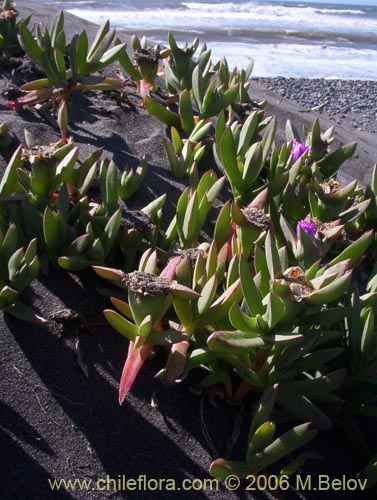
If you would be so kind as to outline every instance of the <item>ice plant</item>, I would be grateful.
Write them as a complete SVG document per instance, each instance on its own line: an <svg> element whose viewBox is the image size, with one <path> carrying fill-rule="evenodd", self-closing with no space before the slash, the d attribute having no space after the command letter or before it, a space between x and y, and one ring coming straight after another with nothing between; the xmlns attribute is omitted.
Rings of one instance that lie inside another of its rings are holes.
<svg viewBox="0 0 377 500"><path fill-rule="evenodd" d="M205 48L204 46L197 60L193 57L198 48L199 44L199 38L195 38L190 47L187 43L182 47L178 47L175 39L171 32L168 35L169 51L170 49L169 57L164 60L164 69L166 86L170 94L174 95L185 89L191 90L192 86L192 73L196 65L198 62L203 69L206 66L209 60L211 52Z"/></svg>
<svg viewBox="0 0 377 500"><path fill-rule="evenodd" d="M31 15L21 20L22 21L17 22L18 12L15 7L15 6L11 0L5 0L0 3L0 67L4 64L8 63L10 58L21 54L22 52L18 39L18 35L20 23L22 23L26 26L30 20Z"/></svg>
<svg viewBox="0 0 377 500"><path fill-rule="evenodd" d="M265 213L265 207L268 195L268 188L266 188L258 194L253 201L243 208L233 203L231 211L233 223L228 238L228 253L230 257L234 253L242 255L247 259L253 252L255 243L264 239L268 231L272 226L270 215Z"/></svg>
<svg viewBox="0 0 377 500"><path fill-rule="evenodd" d="M37 208L43 211L53 194L57 192L65 182L68 186L72 181L72 176L74 167L78 158L78 147L71 141L66 144L61 141L47 146L35 144L30 134L25 133L26 141L29 143L27 147L22 148L22 153L23 169L18 168L18 180L23 192L27 193L29 201Z"/></svg>
<svg viewBox="0 0 377 500"><path fill-rule="evenodd" d="M150 90L156 89L156 79L159 74L159 60L165 58L170 51L166 49L161 50L159 45L152 47L149 46L146 37L144 37L140 40L134 33L131 38L131 44L134 52L133 55L134 62L133 64L126 50L122 50L119 55L119 62L122 67L136 83L137 89L143 99L148 98L149 96Z"/></svg>
<svg viewBox="0 0 377 500"><path fill-rule="evenodd" d="M330 430L334 414L340 421L347 411L375 417L375 382L377 371L377 275L375 230L377 218L377 166L370 186L365 191L354 181L343 187L335 176L341 164L355 152L354 143L330 152L334 127L322 132L317 119L302 141L292 124L286 124L286 142L278 149L276 120L265 116L261 105L251 102L246 90L251 69L230 72L225 59L214 65L206 48L194 59L199 40L180 49L170 34L168 50L160 52L133 36L134 65L106 21L89 50L85 32L75 36L67 46L63 29L63 14L59 14L51 30L30 32L21 21L20 38L25 50L45 72L47 77L24 85L25 96L7 105L14 106L46 102L59 106L58 123L62 137L58 144L40 146L27 132L26 144L15 152L0 182L0 309L27 320L44 322L20 302L20 292L38 273L40 256L42 271L48 258L70 272L93 266L98 275L116 282L119 294L110 298L115 309L103 311L109 324L130 342L120 382L119 401L121 405L154 346L167 346L167 364L157 375L168 383L180 382L194 369L202 387L221 386L227 398L240 402L251 391L254 404L245 460L216 459L210 469L215 477L255 476L306 444L319 429ZM189 185L177 201L176 212L165 233L160 229L164 194L140 210L129 210L124 203L138 188L146 175L146 162L120 176L115 162L105 159L100 164L100 148L84 161L67 133L66 95L74 90L111 88L113 81L96 72L117 59L137 84L149 112L170 127L170 140L165 141L165 150L174 176L190 175ZM226 178L232 193L219 212L211 241L208 216ZM198 165L211 144L214 158L224 177L219 179L213 170L199 176ZM148 95L162 57L165 63L166 92ZM294 473L309 454L303 453L280 472L280 477ZM105 266L122 250L125 256L121 271ZM0 149L9 141L6 125L0 124ZM197 246L204 227L209 240ZM293 429L287 428L287 419L300 420ZM0 65L2 45L0 22ZM142 253L137 270L134 263ZM10 7L9 0L0 5Z"/></svg>
<svg viewBox="0 0 377 500"><path fill-rule="evenodd" d="M119 194L123 201L125 201L133 196L142 184L147 172L148 164L145 156L143 156L140 163L136 168L132 168L128 170L124 170L120 182L119 190Z"/></svg>
<svg viewBox="0 0 377 500"><path fill-rule="evenodd" d="M236 84L239 84L239 100L232 103L228 110L228 124L232 123L236 116L242 123L246 120L249 114L254 111L263 109L267 103L267 101L265 101L258 103L252 100L252 92L249 92L250 82L251 84L250 78L254 63L252 61L246 69L239 70L236 66L231 72L229 69L228 63L225 57L222 57L221 60L213 66L218 75L220 83L224 86L224 90L230 88Z"/></svg>
<svg viewBox="0 0 377 500"><path fill-rule="evenodd" d="M296 140L297 139L293 139L292 142L292 147L291 152L293 160L293 162L295 162L305 153L309 150L309 147L305 144Z"/></svg>
<svg viewBox="0 0 377 500"><path fill-rule="evenodd" d="M9 131L7 123L3 122L1 123L0 124L0 150L7 148L11 143L12 142L12 138L10 134L9 135Z"/></svg>
<svg viewBox="0 0 377 500"><path fill-rule="evenodd" d="M25 196L27 200L39 209L43 210L52 198L53 194L57 192L64 183L70 184L73 183L73 169L78 156L78 149L71 140L66 145L61 141L47 146L36 143L34 137L27 131L25 131L25 138L26 146L20 146L16 151L10 161L6 169L1 182L0 195L7 196L16 192Z"/></svg>
<svg viewBox="0 0 377 500"><path fill-rule="evenodd" d="M260 191L260 177L274 142L277 128L275 119L269 119L263 120L264 116L263 111L253 111L241 126L235 121L231 126L227 126L224 113L220 114L216 125L215 140L213 147L213 152L217 165L226 177L230 185L235 202L240 205L245 205L255 198ZM269 183L269 191L272 196L282 191L287 180L287 175L283 176L279 172L278 179L279 185L277 191L272 178ZM258 132L265 127L263 138L258 141Z"/></svg>
<svg viewBox="0 0 377 500"><path fill-rule="evenodd" d="M87 268L95 264L103 264L118 241L122 215L118 207L118 196L114 202L108 194L110 182L105 183L106 179L101 179L103 204L95 203L87 194L95 179L98 161L102 153L101 148L78 164L79 149L70 139L66 145L63 141L47 146L36 144L31 134L26 131L25 135L27 146L18 148L9 163L0 184L0 196L7 197L9 204L2 203L2 214L10 218L16 202L18 206L17 223L22 226L25 236L30 239L37 237L43 272L47 271L49 260L56 264L57 260L64 269L75 271Z"/></svg>
<svg viewBox="0 0 377 500"><path fill-rule="evenodd" d="M94 270L102 277L122 282L128 289L128 303L112 298L112 303L119 311L131 316L135 323L130 322L113 310L104 310L105 317L114 328L130 340L127 357L122 373L119 390L119 403L122 405L138 373L154 346L160 343L170 343L166 339L170 335L168 331L165 336L162 324L162 318L173 303L173 297L177 296L187 300L198 300L199 294L187 287L176 283L173 279L176 271L177 264L181 261L182 257L177 256L174 260L169 262L159 276L143 271L136 271L127 274L120 271L94 266ZM180 333L175 341L179 342L185 338L184 334Z"/></svg>
<svg viewBox="0 0 377 500"><path fill-rule="evenodd" d="M211 464L210 473L213 477L224 478L229 476L234 477L246 478L250 481L252 476L256 477L260 471L270 466L285 457L290 456L292 452L305 445L317 434L317 430L313 429L310 421L292 428L279 437L275 437L276 431L276 425L271 419L271 415L275 406L280 387L276 384L266 389L261 398L250 427L245 461L233 460L218 458ZM288 469L291 474L300 467L307 457L307 454L302 454L299 458L289 464ZM290 477L282 472L280 477L286 479Z"/></svg>
<svg viewBox="0 0 377 500"><path fill-rule="evenodd" d="M26 249L22 247L18 248L18 243L19 233L15 225L11 224L5 232L0 229L0 309L18 318L32 323L41 324L47 322L32 309L21 302L20 294L37 276L39 272L39 260L37 254L37 239L32 239Z"/></svg>
<svg viewBox="0 0 377 500"><path fill-rule="evenodd" d="M143 99L148 96L150 91L153 87L157 76L158 68L158 64L160 55L160 51L158 45L154 48L145 49L141 48L134 53L134 59L136 67L140 74L141 79L138 83L140 94Z"/></svg>
<svg viewBox="0 0 377 500"><path fill-rule="evenodd" d="M177 203L176 214L172 220L166 232L165 240L163 244L165 249L169 249L174 241L178 236L181 248L187 249L197 245L199 234L205 222L209 212L216 199L220 193L225 181L224 177L218 179L217 175L212 169L203 174L199 182L196 187L189 187L184 190Z"/></svg>
<svg viewBox="0 0 377 500"><path fill-rule="evenodd" d="M307 327L300 328L301 318L305 318L310 312L323 314L329 305L339 303L350 286L353 268L371 242L372 234L365 233L360 241L355 242L327 265L321 267L319 259L306 272L299 266L288 267L288 255L285 247L281 247L269 230L261 248L261 244L255 244L251 262L247 262L243 256L239 260L239 275L244 298L241 304L235 303L229 311L229 321L236 330L221 330L213 332L207 340L209 350L224 353L248 353L239 363L245 363L245 370L237 371L244 381L234 396L235 400L243 397L254 385L258 386L268 383L266 377L272 366L270 357L273 352L277 360L285 345L300 345L305 338ZM279 380L272 369L274 381ZM327 341L331 342L330 334Z"/></svg>
<svg viewBox="0 0 377 500"><path fill-rule="evenodd" d="M68 143L68 139L66 134L68 121L68 114L67 105L64 99L60 104L58 111L57 121L61 132L61 138L63 143L66 144Z"/></svg>
<svg viewBox="0 0 377 500"><path fill-rule="evenodd" d="M196 366L199 358L201 360L200 364L206 364L207 355L203 350L208 352L206 343L207 337L216 325L223 326L228 323L227 316L232 305L241 299L242 293L239 279L235 278L233 273L235 258L229 265L229 270L226 269L226 248L225 244L218 252L216 241L212 241L211 245L205 244L179 252L182 259L177 266L175 257L171 258L170 265L176 267L176 278L178 282L190 287L201 295L197 301L187 301L177 296L173 298L174 309L178 318L177 329L187 334L187 338L173 345L170 351L166 366L157 376L163 379L168 383L180 382ZM224 383L226 394L231 399L232 385L230 376L226 366L220 374L211 366L210 373L200 382L203 386L215 383L214 378L219 377L218 381ZM217 355L212 352L208 354L208 361L212 361Z"/></svg>
<svg viewBox="0 0 377 500"><path fill-rule="evenodd" d="M144 306L146 306L146 302L156 305L155 314L146 316L150 323L155 323L149 326L157 331L162 331L161 320L170 305L169 293L171 292L171 284L170 279L175 276L168 267L159 277L147 273L137 272L128 274L125 278L125 282L129 289L129 304L134 316L135 321L141 325L145 319L137 313L141 310L137 303L142 303L144 297ZM139 335L134 341L130 341L127 357L121 376L119 391L119 405L123 403L136 378L139 371L152 350L154 345L148 344L142 344L144 338ZM149 307L146 312L151 313Z"/></svg>
<svg viewBox="0 0 377 500"><path fill-rule="evenodd" d="M192 55L196 50L199 42L197 38L191 47L186 46L182 48L178 47L171 33L169 39L170 48L165 51L167 58L165 64L165 76L168 93L174 95L159 96L158 99L147 96L144 101L145 106L149 113L167 125L182 129L186 137L190 136L199 120L207 120L218 115L222 110L226 110L240 101L242 83L238 81L220 81L221 67L212 65L210 59L210 51L203 49L197 60L193 59Z"/></svg>
<svg viewBox="0 0 377 500"><path fill-rule="evenodd" d="M110 30L109 21L105 22L99 29L97 35L90 48L88 50L88 39L85 31L80 34L75 34L69 44L70 48L68 54L66 48L67 43L64 28L64 15L62 10L55 18L50 29L43 32L39 26L35 38L24 22L20 24L19 42L26 53L44 72L46 77L24 84L20 89L25 94L16 99L7 102L6 106L12 109L17 109L27 105L35 105L46 102L53 106L59 106L73 92L79 90L99 91L119 89L125 85L120 79L108 78L98 72L102 70L117 60L121 51L126 47L117 40L112 48L111 46L115 37L115 30ZM68 119L67 110L64 105L60 107L59 118L59 125L62 132L62 137L65 141L65 132Z"/></svg>
<svg viewBox="0 0 377 500"><path fill-rule="evenodd" d="M194 168L204 156L207 147L201 141L211 128L212 124L210 121L200 120L189 135L187 139L182 139L178 131L175 127L171 127L171 141L167 139L164 142L165 152L169 162L173 175L178 178L190 175Z"/></svg>

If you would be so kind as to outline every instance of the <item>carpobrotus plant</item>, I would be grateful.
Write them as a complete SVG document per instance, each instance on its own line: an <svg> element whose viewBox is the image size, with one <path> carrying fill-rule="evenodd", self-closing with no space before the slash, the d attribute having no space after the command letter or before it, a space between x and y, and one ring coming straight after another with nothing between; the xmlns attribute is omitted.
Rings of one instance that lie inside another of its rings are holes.
<svg viewBox="0 0 377 500"><path fill-rule="evenodd" d="M9 132L8 126L7 123L3 122L4 123L0 123L0 150L7 148L11 143L12 142L12 138Z"/></svg>
<svg viewBox="0 0 377 500"><path fill-rule="evenodd" d="M136 271L127 274L113 270L100 267L94 267L95 271L104 278L121 281L128 291L128 303L113 299L113 304L121 313L129 309L133 324L113 310L105 311L105 315L111 324L123 335L130 340L128 352L121 378L119 392L119 403L123 403L136 377L138 372L150 353L154 345L181 341L185 336L184 332L173 341L168 330L164 330L162 324L163 317L171 305L174 297L180 297L190 301L197 299L199 295L194 291L173 281L175 274L175 268L169 265L157 276L147 271ZM156 270L151 268L156 262L149 254L149 261L142 261L144 269Z"/></svg>
<svg viewBox="0 0 377 500"><path fill-rule="evenodd" d="M330 132L319 134L319 123L314 124L306 144L292 139L277 149L275 142L276 125L273 119L263 126L264 135L257 141L258 116L254 113L243 126L226 125L221 115L214 148L220 145L218 161L232 188L234 202L225 204L218 215L211 242L199 244L197 222L205 217L206 211L199 215L206 206L197 196L208 188L214 193L215 177L201 180L196 190L187 190L178 202L176 215L167 233L165 249L174 249L173 240L178 236L181 253L176 252L166 269L174 270L175 280L200 295L194 300L190 297L173 297L167 311L154 295L149 296L149 310L163 311L170 319L169 328L176 332L170 346L166 365L157 376L170 384L190 377L191 370L203 370L202 386L218 384L230 400L257 400L264 394L258 412L253 414L247 456L244 462L218 459L211 465L211 474L219 478L232 474L244 477L257 474L312 440L318 431L332 429L332 416L360 410L350 403L355 394L349 389L349 340L343 335L351 310L347 306L354 273L368 251L374 256L374 235L362 221L368 205L356 183L342 189L326 168L320 172L318 166L332 163L331 170L338 168L354 147L343 148L338 156L328 151ZM136 331L128 319L136 320L131 305L114 298L113 303L119 312L106 311L105 315L118 332L133 340ZM284 411L287 419L303 421L275 439L275 412ZM359 331L372 332L371 309L366 308ZM157 254L150 251L141 265L157 269ZM97 270L104 278L115 279L118 271ZM307 455L303 455L287 468L293 473ZM143 314L138 320L139 330L150 323ZM290 210L290 193L294 193L297 210ZM360 354L361 349L357 342L353 348ZM364 296L367 305L374 299ZM369 393L363 404L369 405ZM328 207L328 212L320 210L322 206ZM335 219L335 206L340 209Z"/></svg>
<svg viewBox="0 0 377 500"><path fill-rule="evenodd" d="M65 131L68 120L67 111L64 107L65 100L72 92L80 90L95 91L111 90L120 88L125 84L118 78L108 78L99 72L117 60L121 51L125 49L125 45L117 42L113 44L116 35L115 30L111 29L108 21L101 26L91 46L88 49L88 39L85 30L80 34L76 34L69 43L69 50L66 49L67 42L64 30L64 15L62 10L55 18L50 29L41 30L41 26L37 26L35 38L24 22L20 23L19 29L20 33L19 40L23 49L33 62L41 68L45 74L45 78L26 83L20 88L24 95L14 100L9 101L5 104L11 108L18 108L47 102L51 105L57 107L63 105L60 109L60 128Z"/></svg>
<svg viewBox="0 0 377 500"><path fill-rule="evenodd" d="M8 64L11 57L19 55L22 53L22 49L19 43L18 37L20 22L17 22L18 12L15 7L13 2L10 0L5 0L0 3L0 68ZM22 23L26 26L30 20L30 15L26 18L22 19Z"/></svg>
<svg viewBox="0 0 377 500"><path fill-rule="evenodd" d="M375 387L377 379L376 304L377 278L375 226L377 222L377 174L365 190L355 180L343 187L336 176L341 164L353 155L355 143L333 149L334 128L322 131L318 120L300 135L291 122L286 123L285 140L277 139L277 118L267 116L262 106L254 106L247 92L250 69L230 72L225 60L213 64L206 46L195 59L199 40L179 48L171 34L167 50L149 47L146 40L133 37L134 63L105 22L89 50L86 33L74 36L67 53L61 13L50 30L32 32L20 24L20 39L26 51L45 72L47 77L22 87L27 94L10 106L49 101L59 105L58 122L63 138L51 146L36 144L30 135L12 157L0 183L1 271L0 308L28 320L38 319L21 305L18 294L37 275L39 258L45 273L49 262L72 272L90 267L113 288L100 290L111 299L112 307L103 312L110 325L125 338L126 361L120 378L119 403L124 404L138 373L153 349L165 348L166 362L156 376L167 384L193 381L204 389L212 385L232 404L241 402L251 420L244 461L217 457L209 472L214 476L256 477L262 471L282 465L281 476L293 474L309 455L298 451L321 431L330 431L338 421L347 432L357 429L352 413L375 417ZM170 127L164 146L173 176L190 177L178 200L170 224L163 224L164 194L145 207L131 210L123 203L134 194L147 174L144 159L136 170L120 175L114 162L102 156L101 148L82 160L73 139L67 137L67 96L72 90L109 88L113 83L102 75L90 75L116 59L137 83L148 112ZM163 59L166 90L157 92L158 62ZM200 173L199 167L212 156L222 177L214 169ZM371 452L364 473L373 479L374 456Z"/></svg>
<svg viewBox="0 0 377 500"><path fill-rule="evenodd" d="M23 320L35 323L44 323L47 321L20 300L20 293L36 278L39 272L39 260L37 254L37 242L35 239L31 241L26 249L17 246L19 237L16 226L12 224L8 227L7 231L0 230L0 309L14 316Z"/></svg>

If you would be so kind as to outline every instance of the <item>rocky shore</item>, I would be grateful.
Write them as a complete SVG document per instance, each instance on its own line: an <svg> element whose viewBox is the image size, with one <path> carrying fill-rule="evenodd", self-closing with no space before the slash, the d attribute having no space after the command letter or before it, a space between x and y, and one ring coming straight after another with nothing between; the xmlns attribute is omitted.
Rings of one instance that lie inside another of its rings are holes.
<svg viewBox="0 0 377 500"><path fill-rule="evenodd" d="M322 112L337 124L347 125L358 131L365 131L376 134L377 130L377 81L351 80L301 79L279 77L277 78L257 78L258 83L284 97L295 102L302 107L304 111Z"/></svg>

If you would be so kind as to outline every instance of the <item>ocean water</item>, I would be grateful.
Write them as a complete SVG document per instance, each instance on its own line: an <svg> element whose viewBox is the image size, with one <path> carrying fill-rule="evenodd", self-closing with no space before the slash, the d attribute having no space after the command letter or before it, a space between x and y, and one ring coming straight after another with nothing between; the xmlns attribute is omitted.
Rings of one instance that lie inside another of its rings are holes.
<svg viewBox="0 0 377 500"><path fill-rule="evenodd" d="M377 80L377 0L334 0L330 4L316 1L235 0L224 2L213 0L194 1L152 0L111 0L107 1L89 0L66 1L48 1L48 3L98 24L109 18L112 25L130 34L145 35L153 43L166 43L168 31L173 32L179 42L191 41L197 36L212 49L212 59L216 60L225 55L230 67L246 67L250 62L254 62L253 76L258 77L268 77L283 76L288 77L362 79Z"/></svg>

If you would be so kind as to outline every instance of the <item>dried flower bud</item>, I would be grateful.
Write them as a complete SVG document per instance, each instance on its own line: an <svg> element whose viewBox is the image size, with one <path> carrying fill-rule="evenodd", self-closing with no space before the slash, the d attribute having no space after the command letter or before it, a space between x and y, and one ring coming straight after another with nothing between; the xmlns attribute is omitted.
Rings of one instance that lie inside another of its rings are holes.
<svg viewBox="0 0 377 500"><path fill-rule="evenodd" d="M191 269L192 268L194 268L197 260L200 256L204 257L208 256L206 251L202 249L197 247L198 248L191 248L180 250L178 250L178 255L183 257L183 258L187 257L189 261Z"/></svg>
<svg viewBox="0 0 377 500"><path fill-rule="evenodd" d="M135 271L125 275L124 282L131 290L142 295L168 295L172 290L173 281L171 281L152 274L139 271Z"/></svg>
<svg viewBox="0 0 377 500"><path fill-rule="evenodd" d="M333 179L331 179L331 180L325 183L322 183L321 186L325 195L330 195L337 192L339 190L340 186L339 182Z"/></svg>
<svg viewBox="0 0 377 500"><path fill-rule="evenodd" d="M256 208L247 208L241 209L242 213L246 218L248 222L261 229L266 230L270 229L271 225L271 221L269 216L265 214L263 210Z"/></svg>
<svg viewBox="0 0 377 500"><path fill-rule="evenodd" d="M158 69L159 53L159 49L151 49L143 49L139 50L134 53L134 59L135 63L139 69L142 79L148 83L152 83L156 77Z"/></svg>
<svg viewBox="0 0 377 500"><path fill-rule="evenodd" d="M288 282L292 297L295 302L301 302L301 300L312 293L313 293L313 286L307 281L304 273L300 267L296 266L288 269L283 273L283 277L284 281Z"/></svg>
<svg viewBox="0 0 377 500"><path fill-rule="evenodd" d="M128 234L137 233L144 235L150 234L153 229L153 224L150 218L140 210L129 210L123 209L122 214L121 225Z"/></svg>

